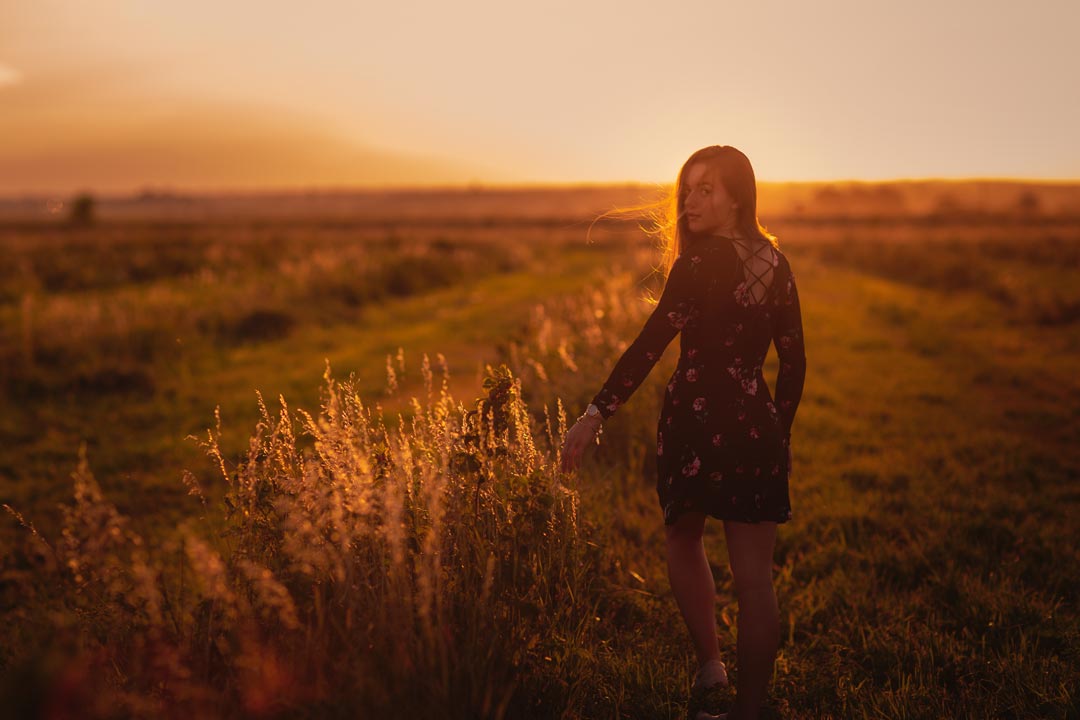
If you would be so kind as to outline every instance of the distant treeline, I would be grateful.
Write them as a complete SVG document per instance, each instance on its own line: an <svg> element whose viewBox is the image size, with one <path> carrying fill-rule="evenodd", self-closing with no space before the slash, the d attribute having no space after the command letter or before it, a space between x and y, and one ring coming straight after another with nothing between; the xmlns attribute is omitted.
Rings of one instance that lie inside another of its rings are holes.
<svg viewBox="0 0 1080 720"><path fill-rule="evenodd" d="M624 184L616 185L543 186L527 187L473 186L458 188L364 189L345 191L270 191L259 193L187 193L148 189L128 195L98 195L89 190L67 196L30 195L0 199L0 221L52 221L84 224L89 220L156 220L186 222L271 220L450 223L504 222L510 219L520 223L588 221L611 209L650 202L662 197L669 187L657 184ZM1007 216L1057 218L1080 218L1080 182L1033 182L1006 180L923 180L880 182L759 182L759 215L763 218L901 218L905 217L977 219Z"/></svg>

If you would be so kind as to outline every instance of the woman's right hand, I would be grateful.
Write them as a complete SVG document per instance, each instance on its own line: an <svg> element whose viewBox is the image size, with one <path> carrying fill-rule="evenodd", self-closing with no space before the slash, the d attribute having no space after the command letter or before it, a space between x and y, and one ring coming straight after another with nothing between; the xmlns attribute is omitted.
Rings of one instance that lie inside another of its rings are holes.
<svg viewBox="0 0 1080 720"><path fill-rule="evenodd" d="M560 470L565 473L574 472L580 464L586 446L595 440L597 432L600 427L601 421L582 417L568 431L564 440L561 452Z"/></svg>

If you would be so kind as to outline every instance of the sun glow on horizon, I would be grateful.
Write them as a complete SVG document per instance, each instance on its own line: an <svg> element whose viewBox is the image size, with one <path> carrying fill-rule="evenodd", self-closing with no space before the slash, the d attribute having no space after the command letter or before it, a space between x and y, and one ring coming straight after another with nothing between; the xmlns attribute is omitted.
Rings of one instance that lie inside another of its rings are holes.
<svg viewBox="0 0 1080 720"><path fill-rule="evenodd" d="M0 61L0 90L7 86L16 85L22 81L22 74L14 68Z"/></svg>
<svg viewBox="0 0 1080 720"><path fill-rule="evenodd" d="M72 0L46 0L0 7L0 193L69 191L87 185L108 193L154 186L221 188L670 182L686 157L707 144L730 144L746 152L760 181L932 178L1080 179L1080 144L1073 139L1080 122L1080 96L1066 91L1080 58L1070 30L1080 25L1080 3L1038 0L1024 7L988 5L978 11L918 0L903 6L870 6L850 0L826 0L824 5L726 6L699 0L662 12L649 3L631 0L614 17L602 3L555 4L542 13L485 0L425 8L419 24L412 8L331 3L320 13L299 13L289 4L243 0L223 6L204 0L179 5L111 3L92 6ZM728 33L718 50L714 28L755 27L762 33Z"/></svg>

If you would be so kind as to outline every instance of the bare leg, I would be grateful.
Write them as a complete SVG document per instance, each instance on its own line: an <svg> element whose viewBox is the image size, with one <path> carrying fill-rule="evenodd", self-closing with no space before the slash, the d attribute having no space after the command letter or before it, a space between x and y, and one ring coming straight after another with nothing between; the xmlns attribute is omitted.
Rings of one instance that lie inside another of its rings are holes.
<svg viewBox="0 0 1080 720"><path fill-rule="evenodd" d="M719 659L719 645L716 631L715 610L715 582L706 557L703 541L705 514L698 512L688 512L681 515L674 525L665 525L668 571L672 590L694 644L699 667L711 660Z"/></svg>
<svg viewBox="0 0 1080 720"><path fill-rule="evenodd" d="M724 521L725 534L738 605L737 634L737 661L739 673L736 699L728 716L728 720L755 720L765 699L767 686L772 674L779 641L779 615L772 579L772 564L777 526L775 522L748 523Z"/></svg>

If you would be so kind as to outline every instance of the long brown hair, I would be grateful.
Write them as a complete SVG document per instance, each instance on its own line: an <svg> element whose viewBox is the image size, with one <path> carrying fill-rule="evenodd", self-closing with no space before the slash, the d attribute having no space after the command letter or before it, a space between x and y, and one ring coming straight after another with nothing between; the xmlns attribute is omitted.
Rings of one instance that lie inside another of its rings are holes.
<svg viewBox="0 0 1080 720"><path fill-rule="evenodd" d="M628 218L646 218L652 225L641 228L648 234L656 237L661 251L661 267L666 278L675 259L683 250L686 240L691 234L686 221L682 189L689 167L699 161L705 161L715 171L724 188L737 204L737 227L744 237L751 238L757 237L779 248L778 239L759 222L757 214L757 193L755 173L747 156L732 146L713 145L697 150L682 165L673 188L656 202L616 208L602 214L597 219L612 216Z"/></svg>

